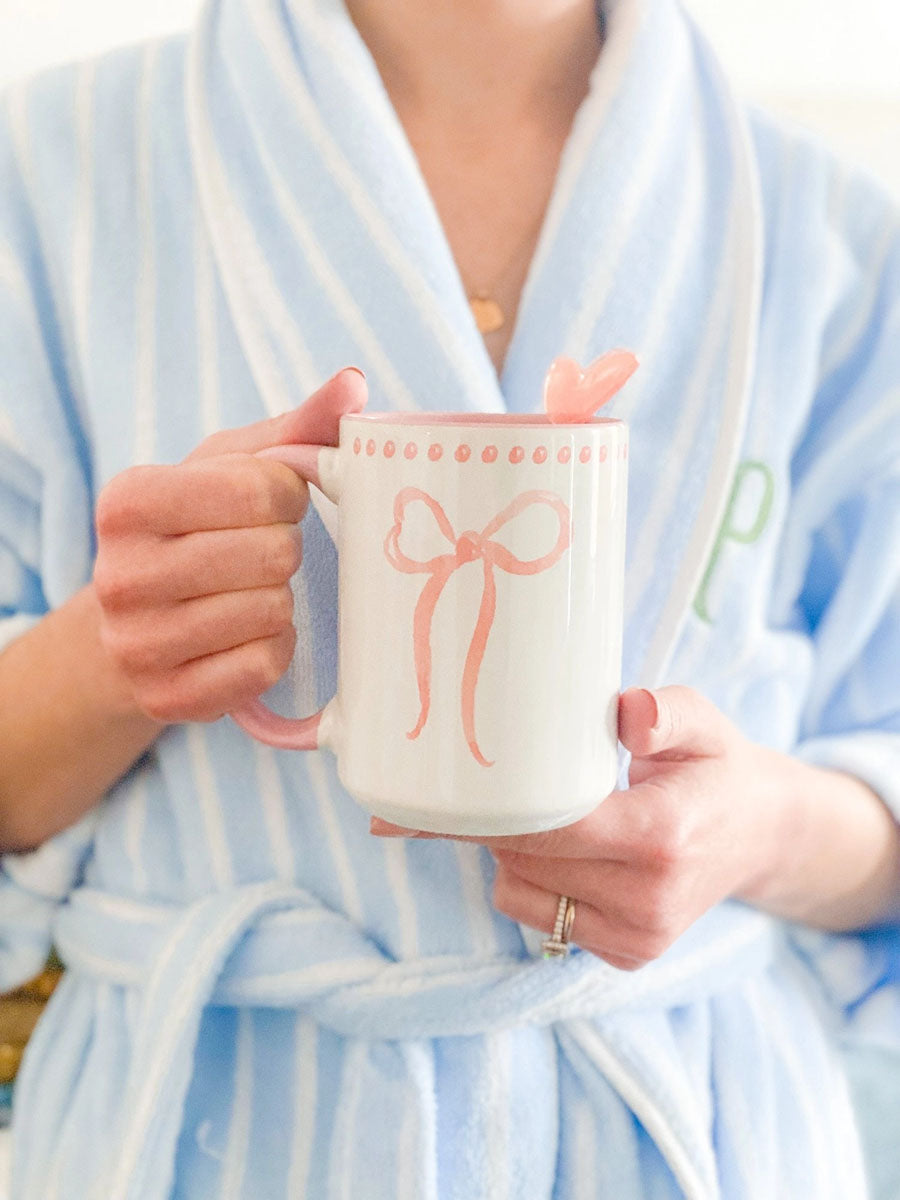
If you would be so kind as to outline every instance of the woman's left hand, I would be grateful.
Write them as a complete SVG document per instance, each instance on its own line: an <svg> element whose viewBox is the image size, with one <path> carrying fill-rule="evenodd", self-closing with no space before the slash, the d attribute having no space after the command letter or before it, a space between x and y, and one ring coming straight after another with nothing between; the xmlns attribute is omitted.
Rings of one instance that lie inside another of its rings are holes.
<svg viewBox="0 0 900 1200"><path fill-rule="evenodd" d="M790 813L786 811L779 764L791 761L749 741L711 702L689 687L671 686L652 692L634 688L620 695L619 737L632 756L628 790L612 792L590 815L568 826L546 832L513 836L459 838L484 844L498 860L493 897L496 908L517 921L550 933L561 893L577 901L571 941L620 968L634 970L661 955L678 936L710 907L729 895L751 899L766 892L767 881L790 852ZM406 830L373 817L370 831L381 836L444 837Z"/></svg>

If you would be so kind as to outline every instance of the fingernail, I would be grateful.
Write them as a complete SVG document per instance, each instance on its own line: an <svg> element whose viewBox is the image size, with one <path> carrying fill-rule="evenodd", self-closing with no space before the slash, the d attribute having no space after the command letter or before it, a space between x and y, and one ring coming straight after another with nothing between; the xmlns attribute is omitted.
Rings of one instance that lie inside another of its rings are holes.
<svg viewBox="0 0 900 1200"><path fill-rule="evenodd" d="M365 380L366 378L365 372L360 368L354 365L340 368L329 377L323 387L334 382L339 376L347 371L355 372Z"/></svg>
<svg viewBox="0 0 900 1200"><path fill-rule="evenodd" d="M383 837L415 837L419 836L419 831L395 826L376 818L372 818L370 822L370 833Z"/></svg>
<svg viewBox="0 0 900 1200"><path fill-rule="evenodd" d="M659 707L658 702L653 692L647 689L641 688L640 690L649 700L653 708L654 717L651 729L655 731L659 729Z"/></svg>

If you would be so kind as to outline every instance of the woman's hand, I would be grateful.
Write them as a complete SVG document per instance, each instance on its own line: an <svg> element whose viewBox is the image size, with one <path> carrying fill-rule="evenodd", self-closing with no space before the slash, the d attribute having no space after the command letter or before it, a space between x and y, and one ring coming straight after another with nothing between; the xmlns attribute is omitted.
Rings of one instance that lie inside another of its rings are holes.
<svg viewBox="0 0 900 1200"><path fill-rule="evenodd" d="M620 740L632 753L628 791L611 793L590 815L569 826L541 833L477 839L490 848L497 861L493 900L498 909L519 922L548 932L552 929L560 893L577 901L572 941L618 967L632 970L659 956L697 917L725 896L747 888L769 864L780 833L760 793L761 782L752 744L709 702L690 688L666 687L653 694L634 688L620 696ZM372 832L386 831L384 823L375 820Z"/></svg>
<svg viewBox="0 0 900 1200"><path fill-rule="evenodd" d="M494 892L496 907L519 921L549 931L553 926L559 893L577 900L573 941L619 968L634 970L662 954L687 927L721 899L749 888L771 867L781 837L775 814L766 802L754 745L702 695L688 688L670 687L651 693L634 688L620 698L620 739L632 755L628 792L614 792L590 816L570 827L538 835L535 843L492 847L498 862Z"/></svg>
<svg viewBox="0 0 900 1200"><path fill-rule="evenodd" d="M360 371L342 370L298 408L281 416L210 436L179 465L135 466L114 477L99 494L96 512L98 547L93 586L102 611L100 632L103 645L142 713L161 722L214 720L263 692L280 678L290 663L296 640L290 579L301 563L302 543L298 525L308 505L308 486L289 467L254 453L268 446L302 442L336 444L340 415L363 408L366 390Z"/></svg>
<svg viewBox="0 0 900 1200"><path fill-rule="evenodd" d="M900 842L886 807L859 780L811 767L749 741L712 703L690 688L673 686L650 692L632 688L619 698L619 737L632 756L628 790L613 792L587 817L558 830L508 837L463 838L487 845L497 860L493 899L497 908L517 921L550 933L561 893L577 901L571 941L619 968L633 970L660 956L685 929L717 902L731 895L796 920L823 915L832 928L858 924L886 901ZM405 831L373 817L371 831L380 835L445 836ZM888 891L877 895L871 888L877 875Z"/></svg>

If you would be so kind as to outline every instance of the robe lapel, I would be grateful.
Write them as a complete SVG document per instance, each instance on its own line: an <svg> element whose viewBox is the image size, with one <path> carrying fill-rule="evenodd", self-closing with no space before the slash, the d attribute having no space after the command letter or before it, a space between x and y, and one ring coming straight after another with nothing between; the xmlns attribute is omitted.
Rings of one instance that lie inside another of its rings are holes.
<svg viewBox="0 0 900 1200"><path fill-rule="evenodd" d="M274 0L226 1L209 5L196 37L189 74L189 116L199 195L232 312L264 401L273 412L298 402L323 379L350 361L363 366L369 378L372 409L501 411L503 400L493 368L471 316L448 245L411 150L365 46L341 5L297 2L288 11Z"/></svg>
<svg viewBox="0 0 900 1200"><path fill-rule="evenodd" d="M503 373L503 390L510 409L533 410L540 404L541 384L548 363L561 352L585 363L617 345L636 351L642 367L603 412L630 422L629 497L623 681L654 686L662 681L723 514L742 437L751 381L760 295L762 240L758 189L746 125L708 47L675 0L613 0L607 11L608 36L561 163L557 185L523 298L519 321Z"/></svg>

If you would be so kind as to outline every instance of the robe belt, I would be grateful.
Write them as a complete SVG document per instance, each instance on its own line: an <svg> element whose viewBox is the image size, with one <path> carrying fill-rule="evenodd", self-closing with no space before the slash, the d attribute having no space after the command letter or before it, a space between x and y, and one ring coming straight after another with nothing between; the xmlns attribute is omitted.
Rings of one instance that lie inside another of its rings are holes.
<svg viewBox="0 0 900 1200"><path fill-rule="evenodd" d="M136 901L88 887L76 889L57 911L53 943L69 969L142 990L148 1007L158 998L172 1018L202 1004L304 1008L321 1024L341 1034L376 1039L400 1039L474 1035L522 1024L543 1025L580 1017L601 1017L626 1008L678 1004L719 989L771 960L771 919L742 905L720 905L695 924L664 956L636 972L620 972L589 953L576 951L565 961L507 957L433 956L398 962L340 912L326 908L316 895L290 884L271 881L210 894L186 906Z"/></svg>
<svg viewBox="0 0 900 1200"><path fill-rule="evenodd" d="M522 1024L546 1025L581 1017L601 1018L621 1010L684 1004L721 989L772 962L775 944L770 918L740 905L720 905L702 918L661 958L634 973L618 971L589 953L576 951L565 960L433 956L400 963L390 958L375 940L307 890L271 880L211 894L184 906L136 901L90 887L76 888L55 912L53 943L70 972L140 990L140 999L133 1048L115 1131L110 1130L108 1170L89 1200L168 1200L201 1019L206 1005L264 1006L305 1010L319 1024L346 1035L372 1039L410 1039L482 1034Z"/></svg>

